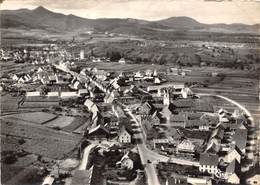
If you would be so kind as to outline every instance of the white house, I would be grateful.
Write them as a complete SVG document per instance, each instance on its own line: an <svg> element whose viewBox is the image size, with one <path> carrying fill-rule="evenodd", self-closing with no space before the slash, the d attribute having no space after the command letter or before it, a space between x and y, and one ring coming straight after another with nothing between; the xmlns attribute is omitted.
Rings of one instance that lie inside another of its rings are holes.
<svg viewBox="0 0 260 185"><path fill-rule="evenodd" d="M88 98L84 103L84 104L88 109L90 112L95 113L99 112L99 110L96 104L90 100Z"/></svg>
<svg viewBox="0 0 260 185"><path fill-rule="evenodd" d="M121 58L118 62L118 63L123 64L127 63L126 62L124 58Z"/></svg>
<svg viewBox="0 0 260 185"><path fill-rule="evenodd" d="M60 95L60 93L56 91L57 92L48 92L47 95L49 97L59 97Z"/></svg>
<svg viewBox="0 0 260 185"><path fill-rule="evenodd" d="M52 185L53 184L55 179L54 178L53 176L49 175L45 177L43 182L42 185Z"/></svg>
<svg viewBox="0 0 260 185"><path fill-rule="evenodd" d="M131 143L132 139L132 135L131 131L130 131L123 125L120 129L118 136L118 139L120 143Z"/></svg>
<svg viewBox="0 0 260 185"><path fill-rule="evenodd" d="M232 149L231 149L224 158L224 162L230 163L234 160L237 160L240 164L241 158L241 153L240 153L238 148L236 147Z"/></svg>
<svg viewBox="0 0 260 185"><path fill-rule="evenodd" d="M62 92L60 93L60 97L65 99L68 98L74 98L79 96L76 91L74 92Z"/></svg>
<svg viewBox="0 0 260 185"><path fill-rule="evenodd" d="M161 82L161 80L157 77L154 78L154 83L156 84L160 84Z"/></svg>
<svg viewBox="0 0 260 185"><path fill-rule="evenodd" d="M133 168L133 164L134 164L132 159L130 159L128 155L130 153L126 153L121 159L121 160L116 163L116 164L118 167L130 170L134 169Z"/></svg>
<svg viewBox="0 0 260 185"><path fill-rule="evenodd" d="M40 91L34 91L32 92L26 92L26 96L29 97L41 96L41 95Z"/></svg>
<svg viewBox="0 0 260 185"><path fill-rule="evenodd" d="M194 152L195 148L195 145L190 141L186 139L185 139L179 143L176 148L178 152Z"/></svg>
<svg viewBox="0 0 260 185"><path fill-rule="evenodd" d="M219 159L218 155L214 154L205 153L201 153L200 155L199 164L199 171L204 172L206 172L210 174L216 174L218 171L218 159Z"/></svg>

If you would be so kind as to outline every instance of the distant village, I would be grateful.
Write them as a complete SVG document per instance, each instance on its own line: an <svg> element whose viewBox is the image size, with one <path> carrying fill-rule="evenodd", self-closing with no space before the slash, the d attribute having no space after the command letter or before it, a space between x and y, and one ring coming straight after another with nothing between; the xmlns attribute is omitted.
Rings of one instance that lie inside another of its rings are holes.
<svg viewBox="0 0 260 185"><path fill-rule="evenodd" d="M7 92L13 97L18 99L17 104L18 109L23 110L37 109L45 113L50 113L56 116L84 117L84 123L71 132L84 138L77 147L80 164L72 170L56 172L59 167L48 167L48 173L42 180L42 185L51 185L57 182L74 185L131 184L155 184L159 182L161 185L194 184L241 184L246 182L242 181L243 173L248 166L247 161L248 157L246 148L248 141L250 121L245 113L238 109L232 111L221 108L216 109L211 102L191 90L191 84L168 81L167 74L183 77L190 74L191 70L179 68L169 68L166 74L156 69L151 65L150 69L133 71L110 71L95 67L85 67L83 63L111 63L111 59L106 57L99 57L91 56L86 59L84 50L79 50L78 55L73 57L67 50L61 49L56 45L51 45L39 49L35 48L28 49L1 50L2 63L12 60L18 65L26 63L30 67L28 71L12 71L1 75L1 92ZM58 122L50 128L63 133L61 126L62 122ZM128 63L127 59L121 58L115 62L119 65L124 65ZM207 75L214 77L218 76L218 72L213 72ZM58 176L61 172L65 177Z"/></svg>

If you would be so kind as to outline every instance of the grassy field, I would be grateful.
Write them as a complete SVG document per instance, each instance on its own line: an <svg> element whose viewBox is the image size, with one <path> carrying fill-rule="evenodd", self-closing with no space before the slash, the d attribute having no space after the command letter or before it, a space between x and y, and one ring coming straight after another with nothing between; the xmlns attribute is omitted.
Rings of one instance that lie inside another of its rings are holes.
<svg viewBox="0 0 260 185"><path fill-rule="evenodd" d="M95 63L91 62L86 64L86 67L90 67L92 68L96 67L96 68L105 70L109 71L122 72L124 71L129 72L143 71L149 69L157 69L157 71L166 71L166 66L162 65L140 64L120 64L116 62L112 62L106 63L105 62Z"/></svg>
<svg viewBox="0 0 260 185"><path fill-rule="evenodd" d="M45 126L53 128L53 127L57 127L61 128L65 127L69 125L73 122L75 118L74 117L64 116L60 116L55 119L43 125L45 125Z"/></svg>
<svg viewBox="0 0 260 185"><path fill-rule="evenodd" d="M21 120L26 121L33 123L39 124L43 124L47 122L56 118L56 115L48 113L42 112L32 112L28 113L23 113L10 115L4 116L10 118L17 119L17 121Z"/></svg>
<svg viewBox="0 0 260 185"><path fill-rule="evenodd" d="M35 154L54 159L61 159L65 157L71 153L75 148L80 141L81 140L81 136L54 130L40 125L33 124L23 121L12 120L7 118L1 118L1 135L6 136L13 138L24 139L26 143L19 145L20 148L29 153ZM13 145L7 141L7 142L3 144L9 145L9 150L12 145L16 149L17 143ZM13 140L8 140L11 142Z"/></svg>
<svg viewBox="0 0 260 185"><path fill-rule="evenodd" d="M13 111L17 111L18 109L18 104L17 106L18 101L18 97L13 97L9 94L5 94L7 95L1 95L1 105L0 103L1 109L1 113Z"/></svg>

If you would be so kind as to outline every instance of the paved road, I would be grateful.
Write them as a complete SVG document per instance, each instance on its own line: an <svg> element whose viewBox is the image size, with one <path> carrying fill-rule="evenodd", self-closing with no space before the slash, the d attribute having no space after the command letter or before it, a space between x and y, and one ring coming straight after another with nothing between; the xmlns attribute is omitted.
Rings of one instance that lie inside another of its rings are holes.
<svg viewBox="0 0 260 185"><path fill-rule="evenodd" d="M140 138L142 139L142 143L141 144L137 144L138 149L141 159L142 162L145 167L145 171L147 176L147 180L149 185L158 185L160 184L159 181L156 171L155 164L153 163L162 162L166 162L170 161L170 162L178 164L194 166L198 166L199 164L200 163L196 162L175 158L170 158L166 156L162 155L159 154L147 148L146 144L146 135L143 128L141 123L140 122L132 112L127 108L125 108L126 113L129 115L136 124L137 126L138 124L142 131L141 133L138 133L138 138Z"/></svg>
<svg viewBox="0 0 260 185"><path fill-rule="evenodd" d="M89 156L90 153L93 148L97 146L97 144L91 144L87 146L84 150L83 157L81 163L78 168L78 170L86 170L88 162Z"/></svg>
<svg viewBox="0 0 260 185"><path fill-rule="evenodd" d="M217 97L223 99L236 106L241 110L243 111L250 121L250 125L249 126L253 128L256 128L256 124L254 118L250 112L249 112L247 108L236 101L233 100L227 97L221 95L207 94L197 94L200 96L212 96ZM249 159L255 159L255 156L251 154L254 152L247 152L247 154L246 154ZM254 139L253 143L257 143L256 139L255 141ZM256 136L257 133L254 133L253 136ZM254 147L254 150L256 150L256 147ZM249 148L252 149L252 148L253 147Z"/></svg>

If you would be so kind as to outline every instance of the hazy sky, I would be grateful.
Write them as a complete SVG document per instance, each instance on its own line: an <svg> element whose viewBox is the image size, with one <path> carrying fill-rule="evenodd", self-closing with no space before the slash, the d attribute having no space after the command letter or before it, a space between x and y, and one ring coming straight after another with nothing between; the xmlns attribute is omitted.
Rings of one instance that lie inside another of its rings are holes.
<svg viewBox="0 0 260 185"><path fill-rule="evenodd" d="M203 23L242 23L251 24L260 23L260 0L183 0L5 0L1 5L1 9L13 9L26 8L33 9L40 5L46 7L46 8L56 12L60 12L66 14L72 14L83 17L90 18L131 18L151 20L157 20L175 16L186 16L191 17Z"/></svg>

